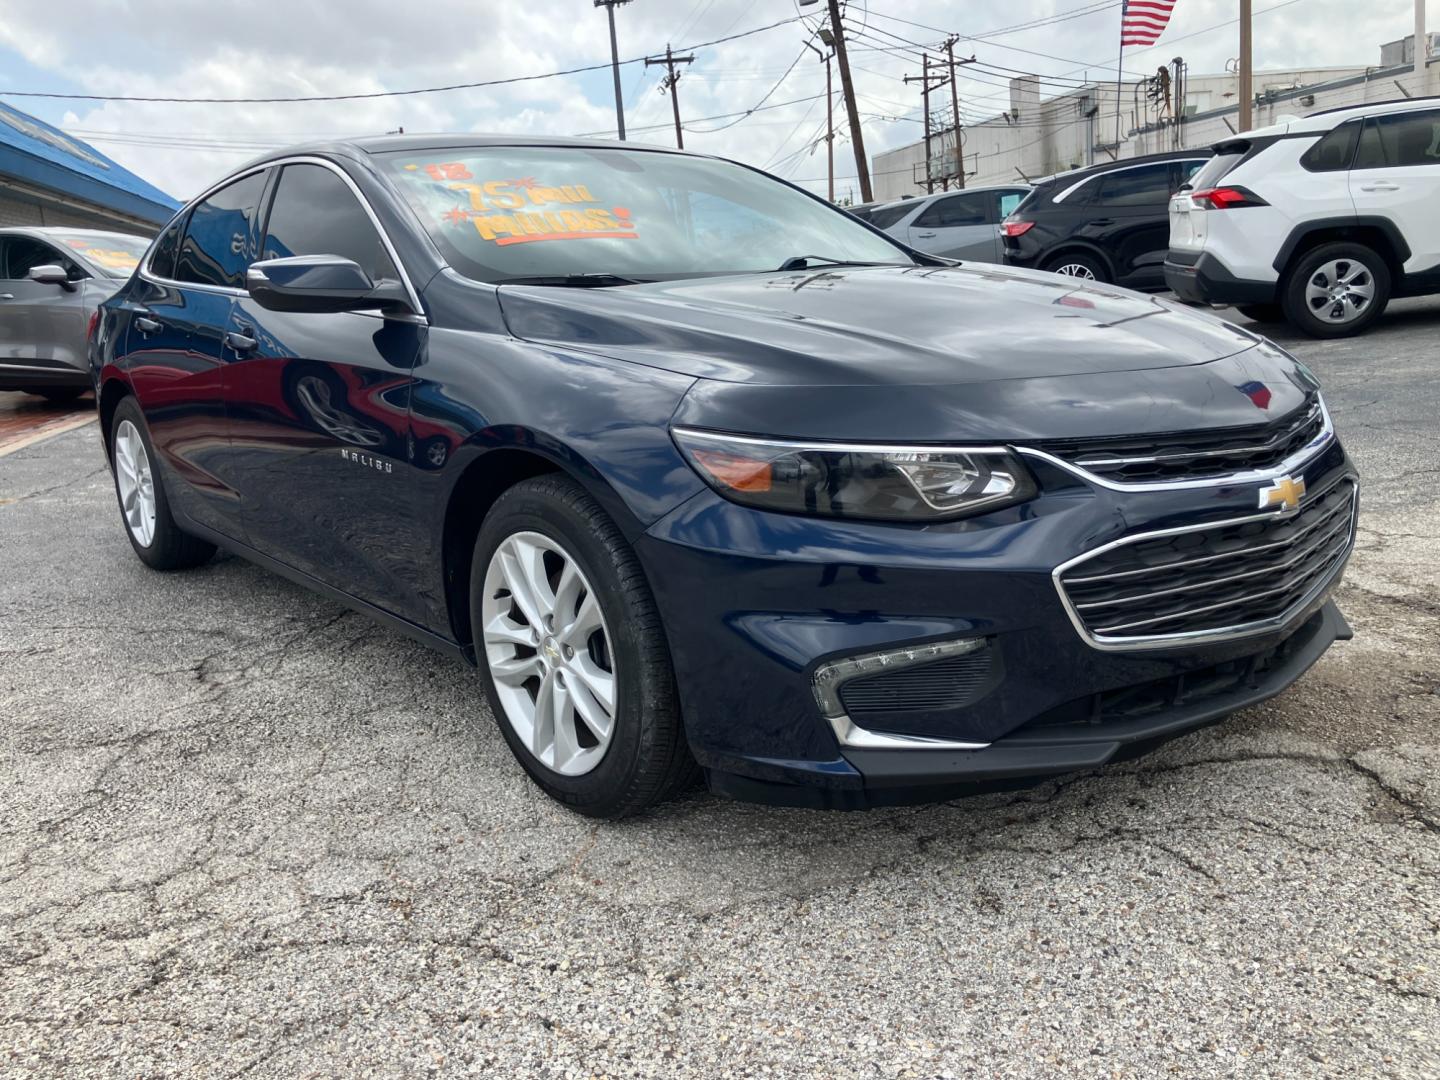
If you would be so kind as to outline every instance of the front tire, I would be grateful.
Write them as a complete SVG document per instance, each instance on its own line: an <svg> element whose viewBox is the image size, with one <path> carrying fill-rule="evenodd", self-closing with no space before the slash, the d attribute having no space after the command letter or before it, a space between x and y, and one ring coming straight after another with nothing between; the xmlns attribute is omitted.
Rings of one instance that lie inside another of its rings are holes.
<svg viewBox="0 0 1440 1080"><path fill-rule="evenodd" d="M195 567L209 560L216 551L214 545L183 532L176 524L172 514L142 412L134 398L126 397L116 409L112 418L109 444L117 497L128 537L138 557L154 570L168 571Z"/></svg>
<svg viewBox="0 0 1440 1080"><path fill-rule="evenodd" d="M1384 312L1391 294L1391 274L1383 258L1371 248L1357 243L1337 242L1323 244L1304 254L1297 260L1286 280L1281 299L1286 316L1295 327L1307 335L1318 338L1340 338L1364 332Z"/></svg>
<svg viewBox="0 0 1440 1080"><path fill-rule="evenodd" d="M472 558L470 605L477 658L491 706L506 742L531 778L551 797L586 816L614 819L632 815L673 794L696 774L684 737L668 649L658 612L638 560L614 523L587 492L565 476L547 475L517 484L498 498L481 527Z"/></svg>

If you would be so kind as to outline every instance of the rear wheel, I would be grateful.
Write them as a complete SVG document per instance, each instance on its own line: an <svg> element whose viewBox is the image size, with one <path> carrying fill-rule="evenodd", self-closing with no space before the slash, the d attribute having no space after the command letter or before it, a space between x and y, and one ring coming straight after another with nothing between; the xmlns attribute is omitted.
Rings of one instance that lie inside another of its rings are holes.
<svg viewBox="0 0 1440 1080"><path fill-rule="evenodd" d="M1361 244L1339 242L1324 244L1302 255L1294 265L1285 283L1282 300L1286 316L1302 332L1317 338L1336 338L1357 334L1368 328L1383 312L1389 300L1391 287L1390 272L1383 258L1374 250Z"/></svg>
<svg viewBox="0 0 1440 1080"><path fill-rule="evenodd" d="M470 605L477 657L491 705L505 740L530 777L554 799L587 816L623 818L669 796L695 778L695 766L685 743L665 636L648 585L632 549L602 508L569 478L547 475L523 482L501 495L482 524L472 560Z"/></svg>
<svg viewBox="0 0 1440 1080"><path fill-rule="evenodd" d="M1109 278L1108 272L1102 262L1093 256L1080 253L1066 253L1052 259L1044 266L1047 271L1064 276L1074 277L1086 281L1108 282Z"/></svg>
<svg viewBox="0 0 1440 1080"><path fill-rule="evenodd" d="M112 419L110 446L117 497L130 542L141 560L155 570L173 570L194 567L207 561L216 552L214 545L183 532L174 522L141 410L133 397L126 397L116 409Z"/></svg>

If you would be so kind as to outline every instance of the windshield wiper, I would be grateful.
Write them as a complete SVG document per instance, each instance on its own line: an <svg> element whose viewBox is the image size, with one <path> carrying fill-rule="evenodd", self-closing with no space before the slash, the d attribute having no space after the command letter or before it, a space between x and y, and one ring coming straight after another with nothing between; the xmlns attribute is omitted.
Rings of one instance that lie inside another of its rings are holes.
<svg viewBox="0 0 1440 1080"><path fill-rule="evenodd" d="M868 261L855 261L835 259L818 255L797 255L786 259L776 270L780 272L808 269L812 267L825 266L857 267L895 265L904 264Z"/></svg>
<svg viewBox="0 0 1440 1080"><path fill-rule="evenodd" d="M636 279L609 273L578 273L574 274L522 276L497 279L493 283L497 285L526 285L572 287L609 287L650 283L643 279Z"/></svg>

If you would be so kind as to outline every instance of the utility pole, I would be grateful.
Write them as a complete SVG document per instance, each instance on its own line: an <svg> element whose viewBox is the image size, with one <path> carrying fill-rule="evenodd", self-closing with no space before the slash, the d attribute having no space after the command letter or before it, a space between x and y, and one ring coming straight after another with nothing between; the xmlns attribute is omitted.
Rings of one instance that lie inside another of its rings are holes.
<svg viewBox="0 0 1440 1080"><path fill-rule="evenodd" d="M678 83L680 76L675 69L675 65L692 63L695 59L694 55L675 56L668 43L664 58L646 57L645 66L662 65L666 67L668 73L661 85L661 92L669 91L671 97L677 146L680 150L684 148L683 137L678 100Z"/></svg>
<svg viewBox="0 0 1440 1080"><path fill-rule="evenodd" d="M1415 0L1415 30L1414 71L1423 81L1417 91L1423 92L1424 88L1423 79L1426 71L1426 65L1428 57L1428 41L1426 33L1426 0Z"/></svg>
<svg viewBox="0 0 1440 1080"><path fill-rule="evenodd" d="M921 82L924 119L925 166L925 183L927 194L933 193L933 175L931 167L932 156L931 152L932 124L929 102L931 87L928 53L922 53L922 75L918 77L905 76L903 81L907 84L914 82Z"/></svg>
<svg viewBox="0 0 1440 1080"><path fill-rule="evenodd" d="M962 143L962 124L958 101L958 93L956 63L953 50L957 40L953 35L946 38L946 46L952 102L952 117L955 141L955 169L958 182L958 188L963 190L966 186L965 179L964 157Z"/></svg>
<svg viewBox="0 0 1440 1080"><path fill-rule="evenodd" d="M816 53L825 65L826 71L827 181L827 200L833 204L835 200L834 171L834 148L833 105L831 63L834 53L822 51L807 40L805 45Z"/></svg>
<svg viewBox="0 0 1440 1080"><path fill-rule="evenodd" d="M594 0L594 6L606 8L608 17L610 44L612 56L612 67L618 139L622 141L626 141L626 136L617 43L614 8L620 4L628 3L630 0Z"/></svg>
<svg viewBox="0 0 1440 1080"><path fill-rule="evenodd" d="M1252 0L1239 0L1240 41L1238 70L1239 76L1238 96L1239 100L1239 128L1242 133L1253 129L1253 96L1252 35Z"/></svg>
<svg viewBox="0 0 1440 1080"><path fill-rule="evenodd" d="M873 196L862 131L846 49L843 27L838 0L828 0L830 29L833 37L833 46L838 64L851 133L862 202L867 203L873 201Z"/></svg>

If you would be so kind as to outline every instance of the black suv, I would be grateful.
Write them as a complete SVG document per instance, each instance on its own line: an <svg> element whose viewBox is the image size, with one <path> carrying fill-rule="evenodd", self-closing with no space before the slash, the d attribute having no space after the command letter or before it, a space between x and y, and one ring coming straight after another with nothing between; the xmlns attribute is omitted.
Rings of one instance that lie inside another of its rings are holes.
<svg viewBox="0 0 1440 1080"><path fill-rule="evenodd" d="M1166 288L1163 269L1169 241L1168 201L1213 154L1208 148L1116 161L1066 173L1038 182L1029 197L1002 222L1003 262L1007 265L1043 270L1150 291Z"/></svg>

